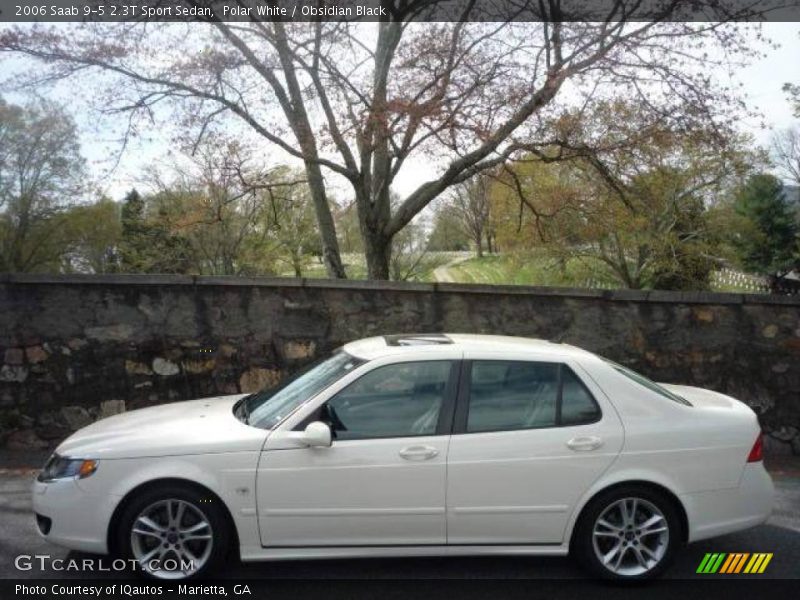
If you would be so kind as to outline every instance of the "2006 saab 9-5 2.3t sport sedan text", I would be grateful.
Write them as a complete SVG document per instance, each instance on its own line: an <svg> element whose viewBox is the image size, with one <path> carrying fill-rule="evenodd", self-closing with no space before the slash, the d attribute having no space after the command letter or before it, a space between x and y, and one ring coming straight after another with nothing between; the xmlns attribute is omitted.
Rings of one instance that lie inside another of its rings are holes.
<svg viewBox="0 0 800 600"><path fill-rule="evenodd" d="M120 555L137 563L148 576L177 579L208 573L234 548L244 561L315 558L505 554L574 555L599 576L624 579L649 578L663 571L679 545L759 525L770 515L774 487L761 461L761 434L755 414L744 403L710 390L654 383L624 367L569 345L511 337L436 334L384 336L354 342L275 389L258 393L176 403L138 410L101 420L75 433L58 447L33 486L34 508L39 529L49 541L76 550Z"/></svg>

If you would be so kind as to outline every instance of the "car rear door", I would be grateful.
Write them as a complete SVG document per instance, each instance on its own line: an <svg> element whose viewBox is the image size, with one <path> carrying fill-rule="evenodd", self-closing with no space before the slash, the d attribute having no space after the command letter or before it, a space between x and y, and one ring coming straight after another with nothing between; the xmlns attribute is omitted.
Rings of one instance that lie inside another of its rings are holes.
<svg viewBox="0 0 800 600"><path fill-rule="evenodd" d="M448 451L447 508L448 544L559 544L563 541L566 524L577 502L597 478L610 466L622 447L623 430L616 412L594 383L586 377L579 377L583 370L569 360L515 360L498 357L467 356L463 366L453 434Z"/></svg>

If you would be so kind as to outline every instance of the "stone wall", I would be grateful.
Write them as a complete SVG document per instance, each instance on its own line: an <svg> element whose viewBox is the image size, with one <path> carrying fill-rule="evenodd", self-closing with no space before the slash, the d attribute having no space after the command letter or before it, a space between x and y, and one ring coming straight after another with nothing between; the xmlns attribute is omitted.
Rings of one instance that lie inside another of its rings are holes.
<svg viewBox="0 0 800 600"><path fill-rule="evenodd" d="M249 392L278 381L287 373L349 340L372 335L408 332L469 332L506 334L563 340L618 360L660 381L692 384L719 390L745 400L759 413L773 450L800 452L800 298L721 294L586 290L445 284L409 284L280 279L212 278L172 276L38 276L0 275L0 443L12 447L42 447L56 443L71 431L103 416L157 403L218 394Z"/></svg>

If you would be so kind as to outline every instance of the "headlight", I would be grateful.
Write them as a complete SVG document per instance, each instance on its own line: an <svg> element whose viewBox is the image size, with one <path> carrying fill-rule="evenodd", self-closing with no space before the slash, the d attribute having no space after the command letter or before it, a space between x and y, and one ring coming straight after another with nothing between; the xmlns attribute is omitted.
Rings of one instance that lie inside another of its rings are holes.
<svg viewBox="0 0 800 600"><path fill-rule="evenodd" d="M88 477L96 471L99 461L87 459L76 459L58 456L57 454L53 454L47 462L38 477L38 480L43 482L73 477L82 478Z"/></svg>

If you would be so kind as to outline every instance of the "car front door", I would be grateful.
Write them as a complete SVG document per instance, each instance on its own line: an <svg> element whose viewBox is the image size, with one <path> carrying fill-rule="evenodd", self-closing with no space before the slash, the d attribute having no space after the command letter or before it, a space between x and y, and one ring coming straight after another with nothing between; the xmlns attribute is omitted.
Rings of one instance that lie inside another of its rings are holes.
<svg viewBox="0 0 800 600"><path fill-rule="evenodd" d="M460 365L456 360L419 360L377 365L313 408L288 430L280 429L269 435L260 459L257 476L257 506L262 545L269 547L306 546L441 545L446 543L445 495L446 491L446 460ZM331 447L298 447L294 433L302 431L308 423L317 420L329 423L333 437Z"/></svg>
<svg viewBox="0 0 800 600"><path fill-rule="evenodd" d="M561 544L566 524L578 500L616 457L622 447L623 431L618 416L593 383L578 376L579 366L557 361L524 361L475 359L464 362L454 430L448 453L447 525L449 544Z"/></svg>

